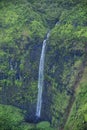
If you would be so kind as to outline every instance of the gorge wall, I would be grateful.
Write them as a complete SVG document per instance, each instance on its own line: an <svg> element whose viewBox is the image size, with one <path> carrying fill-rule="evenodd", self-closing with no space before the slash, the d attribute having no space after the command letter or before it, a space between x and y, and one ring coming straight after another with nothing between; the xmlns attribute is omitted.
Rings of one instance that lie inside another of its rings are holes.
<svg viewBox="0 0 87 130"><path fill-rule="evenodd" d="M8 0L7 3L5 0L0 2L0 31L1 35L0 36L0 104L11 105L15 106L21 109L26 112L25 117L26 121L31 122L35 122L35 118L37 99L38 87L38 76L39 62L43 40L44 40L49 29L51 29L49 38L47 42L46 51L45 65L44 76L44 83L42 99L42 104L41 117L40 121L43 120L49 121L53 127L60 129L64 127L65 123L68 105L71 98L75 93L73 86L77 79L78 75L82 75L81 68L82 64L86 61L87 55L86 50L87 52L87 43L86 45L87 37L87 20L86 16L87 12L86 4L87 4L86 0L82 1L69 0L65 1L57 0L52 1L52 0L47 1L43 0L39 1L29 0L23 1L18 0L12 1ZM79 105L77 105L77 106L79 110ZM55 25L56 21L58 23ZM68 128L68 126L65 127Z"/></svg>

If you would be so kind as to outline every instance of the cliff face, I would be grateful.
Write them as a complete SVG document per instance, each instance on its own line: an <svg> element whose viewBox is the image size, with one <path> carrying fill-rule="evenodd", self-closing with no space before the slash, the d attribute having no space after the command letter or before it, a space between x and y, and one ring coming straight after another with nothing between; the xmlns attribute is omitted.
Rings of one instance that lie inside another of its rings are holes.
<svg viewBox="0 0 87 130"><path fill-rule="evenodd" d="M75 116L75 103L77 103L77 111L78 111L77 115L79 118L76 119L77 123L74 127L75 130L81 130L79 125L83 120L84 117L85 123L82 124L82 128L85 130L87 121L86 118L87 112L86 114L87 107L83 104L83 100L87 101L86 98L86 80L84 81L83 88L79 88L79 92L75 95L76 90L75 86L79 86L79 82L84 79L81 79L82 75L86 75L86 71L81 67L86 68L86 63L85 63L87 56L87 46L86 42L87 38L87 20L86 16L87 12L86 4L87 4L86 0L82 2L80 1L69 0L65 1L64 0L44 1L46 0L36 1L32 0L32 2L28 0L26 1L22 0L22 1L18 0L12 1L1 1L0 4L0 103L2 104L13 105L22 109L23 111L26 110L25 119L30 122L35 122L35 117L37 97L38 87L37 88L38 78L38 73L39 63L42 45L42 43L48 31L50 30L50 36L47 42L45 61L44 80L42 109L41 114L41 120L45 120L50 121L53 127L60 129L64 128L68 130L73 126L73 120ZM79 113L83 115L81 121L77 120L81 117L80 116ZM81 97L81 105L78 104ZM84 96L82 96L83 92L84 89ZM71 122L69 126L68 122ZM73 119L71 118L73 114ZM70 104L71 101L73 104Z"/></svg>

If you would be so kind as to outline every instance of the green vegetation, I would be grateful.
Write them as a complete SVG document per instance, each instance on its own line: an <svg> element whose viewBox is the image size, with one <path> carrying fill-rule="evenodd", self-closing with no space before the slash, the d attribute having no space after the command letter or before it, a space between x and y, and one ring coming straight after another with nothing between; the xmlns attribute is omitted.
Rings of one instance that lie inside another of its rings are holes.
<svg viewBox="0 0 87 130"><path fill-rule="evenodd" d="M17 130L16 129L18 130L17 126L18 128L20 124L20 123L24 121L23 116L23 115L22 111L17 108L11 106L5 105L1 105L0 103L0 129L3 130L15 130L13 129Z"/></svg>
<svg viewBox="0 0 87 130"><path fill-rule="evenodd" d="M10 0L1 0L0 3L0 104L9 104L7 105L0 105L0 130L23 130L52 130L56 129L61 130L65 125L65 130L85 130L87 127L87 103L86 96L87 98L86 90L87 84L86 80L87 70L84 71L83 77L78 85L78 88L76 89L75 100L70 113L69 117L66 118L68 105L70 100L73 96L75 92L74 87L75 83L79 78L78 74L82 75L83 72L81 70L82 63L86 61L87 55L86 50L87 52L87 1L85 0L47 0ZM47 42L47 48L45 62L45 71L43 93L42 111L41 115L41 119L48 121L46 122L44 121L37 124L32 124L26 123L24 117L29 116L29 120L32 120L34 117L36 109L37 96L38 86L37 88L38 76L38 70L39 62L41 51L42 43L46 35L49 30L51 30L49 39ZM22 110L16 108L8 105L16 106Z"/></svg>
<svg viewBox="0 0 87 130"><path fill-rule="evenodd" d="M3 130L20 130L18 129L23 130L54 130L50 127L50 123L45 121L37 124L36 126L33 124L31 124L24 122L24 115L23 111L17 108L10 105L1 105L0 103L0 129Z"/></svg>
<svg viewBox="0 0 87 130"><path fill-rule="evenodd" d="M37 129L38 130L38 129L41 130L54 130L54 128L51 128L50 123L46 121L45 121L38 123L36 127Z"/></svg>
<svg viewBox="0 0 87 130"><path fill-rule="evenodd" d="M86 99L87 95L87 78L86 80L87 74L87 66L84 71L83 76L80 82L80 84L79 84L77 89L76 90L76 94L75 96L76 98L72 108L66 124L65 129L66 130L71 130L69 129L74 130L72 129L77 130L86 130L87 126L87 97Z"/></svg>

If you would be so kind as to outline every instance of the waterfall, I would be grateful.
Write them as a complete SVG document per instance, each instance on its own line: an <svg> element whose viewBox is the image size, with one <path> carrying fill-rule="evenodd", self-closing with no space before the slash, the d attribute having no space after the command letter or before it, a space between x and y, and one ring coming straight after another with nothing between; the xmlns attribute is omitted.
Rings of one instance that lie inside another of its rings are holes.
<svg viewBox="0 0 87 130"><path fill-rule="evenodd" d="M43 42L42 50L40 60L39 66L39 70L38 83L38 93L37 102L36 113L36 117L38 117L39 118L41 113L42 99L42 92L44 80L44 67L45 53L46 47L46 43L49 37L50 33L51 32L48 32L46 38Z"/></svg>

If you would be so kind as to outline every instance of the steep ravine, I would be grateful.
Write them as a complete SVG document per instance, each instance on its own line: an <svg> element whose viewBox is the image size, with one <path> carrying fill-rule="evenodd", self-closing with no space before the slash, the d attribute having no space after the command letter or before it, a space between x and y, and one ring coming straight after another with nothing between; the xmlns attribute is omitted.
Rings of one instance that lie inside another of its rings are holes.
<svg viewBox="0 0 87 130"><path fill-rule="evenodd" d="M35 117L37 101L38 89L38 77L39 61L41 53L41 49L43 41L48 29L51 28L51 31L49 39L47 42L45 59L44 76L44 84L42 98L43 99L41 111L41 117L39 122L43 121L47 121L50 126L54 129L58 129L71 130L70 127L72 128L73 124L73 120L71 120L70 113L75 114L71 109L73 108L73 104L77 103L78 110L74 112L78 113L76 117L74 116L73 117L76 121L77 129L72 129L75 130L81 130L80 127L81 122L86 122L86 115L84 111L87 110L86 105L86 100L87 94L86 96L87 89L86 91L87 86L83 84L82 89L78 90L81 91L77 96L75 92L78 85L82 77L84 71L85 61L83 64L84 59L86 60L85 56L87 51L87 48L85 48L85 44L87 41L87 0L80 1L72 0L40 0L16 0L9 1L1 0L0 3L0 111L0 120L2 124L2 130L3 130L5 126L3 126L3 120L9 121L6 123L6 127L11 124L10 129L12 130L14 129L15 121L12 122L10 121L17 118L13 116L18 114L18 112L15 114L10 113L18 108L19 114L22 110L24 113L24 117L22 123L35 123L36 119ZM24 129L21 126L20 130L26 130L27 130L26 125ZM80 118L82 117L81 121L78 122L78 117ZM8 116L5 115L5 110L7 110L6 112ZM58 24L54 25L58 20ZM70 121L68 125L66 125L68 121ZM70 122L72 126L69 126ZM28 128L31 130L34 128ZM11 117L8 115L12 114ZM15 109L12 107L15 106ZM63 127L67 127L66 129Z"/></svg>
<svg viewBox="0 0 87 130"><path fill-rule="evenodd" d="M64 122L62 128L60 128L60 130L64 130L64 127L67 121L71 111L71 109L75 100L75 95L76 97L75 92L77 87L78 87L84 73L84 70L87 65L87 63L86 58L85 60L81 65L79 68L79 73L77 75L74 85L72 87L73 92L69 100L69 104L68 104L66 109L65 112L65 117Z"/></svg>

